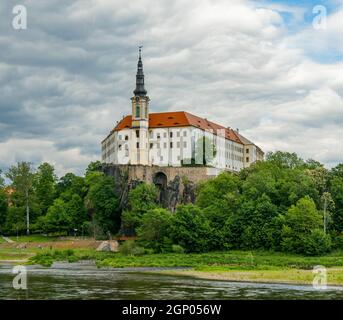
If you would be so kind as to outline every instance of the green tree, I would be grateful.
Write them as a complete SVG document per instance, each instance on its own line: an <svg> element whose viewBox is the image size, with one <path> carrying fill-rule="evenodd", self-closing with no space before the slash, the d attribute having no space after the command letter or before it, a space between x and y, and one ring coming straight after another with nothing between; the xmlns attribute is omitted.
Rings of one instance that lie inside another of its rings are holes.
<svg viewBox="0 0 343 320"><path fill-rule="evenodd" d="M171 243L170 235L170 231L172 220L172 214L167 210L160 208L155 208L157 209L152 209L145 213L142 218L141 225L137 230L137 234L140 240L146 248L150 248L154 250L154 252L161 252L166 249L170 249Z"/></svg>
<svg viewBox="0 0 343 320"><path fill-rule="evenodd" d="M202 210L196 206L192 205L180 205L177 209L175 214L173 220L170 233L171 233L171 237L174 243L180 245L188 252L204 252L210 250L211 246L211 240L213 231L208 220Z"/></svg>
<svg viewBox="0 0 343 320"><path fill-rule="evenodd" d="M8 211L8 199L6 194L4 190L2 189L0 189L0 231L1 233L3 229L5 224Z"/></svg>
<svg viewBox="0 0 343 320"><path fill-rule="evenodd" d="M333 200L335 204L335 208L333 211L332 217L333 221L333 227L336 231L341 232L343 232L343 178L340 178L340 176L335 176L331 179L330 184L330 192Z"/></svg>
<svg viewBox="0 0 343 320"><path fill-rule="evenodd" d="M35 191L37 199L41 207L43 215L45 214L50 206L52 205L56 196L56 184L57 178L54 172L54 167L48 163L44 163L39 166L37 171L34 177L33 184Z"/></svg>
<svg viewBox="0 0 343 320"><path fill-rule="evenodd" d="M56 199L53 204L53 205L49 207L47 214L43 217L41 219L42 224L45 231L49 232L68 233L71 229L71 218L68 212L67 204L61 199Z"/></svg>
<svg viewBox="0 0 343 320"><path fill-rule="evenodd" d="M304 253L305 249L304 244L306 239L314 230L323 228L323 220L321 215L317 209L315 203L310 197L306 197L299 200L296 205L294 205L290 208L286 214L282 231L282 246L284 250L297 253Z"/></svg>
<svg viewBox="0 0 343 320"><path fill-rule="evenodd" d="M83 199L77 194L73 194L71 200L66 203L66 207L68 215L69 215L71 224L70 225L72 229L75 229L80 230L85 222L89 220L87 214Z"/></svg>
<svg viewBox="0 0 343 320"><path fill-rule="evenodd" d="M292 169L302 167L304 167L305 163L302 159L298 157L296 153L293 153L278 151L274 152L271 152L267 153L266 158L267 161L275 164L280 168L287 168Z"/></svg>
<svg viewBox="0 0 343 320"><path fill-rule="evenodd" d="M226 232L224 228L227 219L237 212L240 204L240 181L238 176L227 172L221 174L217 177L206 182L200 185L198 189L196 203L203 211L210 223L213 232L211 242L212 249L222 249L224 245L225 241Z"/></svg>
<svg viewBox="0 0 343 320"><path fill-rule="evenodd" d="M129 210L142 215L149 210L153 209L158 207L157 203L158 197L158 191L155 185L142 183L140 184L129 192L128 201Z"/></svg>
<svg viewBox="0 0 343 320"><path fill-rule="evenodd" d="M332 244L330 235L324 233L323 230L317 229L313 229L310 234L305 237L303 245L303 250L304 254L312 256L315 256L322 255L330 251Z"/></svg>
<svg viewBox="0 0 343 320"><path fill-rule="evenodd" d="M93 222L102 228L103 234L114 233L118 232L120 225L120 220L119 201L117 196L115 192L115 188L114 179L101 173L101 174L96 177L96 182L95 182L89 186L88 193L85 199L86 207L89 211L92 217Z"/></svg>
<svg viewBox="0 0 343 320"><path fill-rule="evenodd" d="M26 222L27 234L31 233L30 232L30 205L33 201L34 196L33 191L33 183L34 175L31 163L25 162L20 162L15 166L10 167L10 168L6 174L7 178L11 180L11 184L14 189L16 194L16 198L19 202L20 205L25 206L26 212Z"/></svg>

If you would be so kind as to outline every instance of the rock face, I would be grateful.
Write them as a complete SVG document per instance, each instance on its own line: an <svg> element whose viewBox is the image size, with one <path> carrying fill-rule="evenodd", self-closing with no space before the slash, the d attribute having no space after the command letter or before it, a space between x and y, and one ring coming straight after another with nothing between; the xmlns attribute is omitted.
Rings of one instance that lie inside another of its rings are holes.
<svg viewBox="0 0 343 320"><path fill-rule="evenodd" d="M160 205L174 212L178 204L194 203L196 198L196 183L207 180L213 177L215 175L209 173L208 168L204 167L191 168L183 167L162 167L119 165L107 165L103 166L103 170L106 175L113 176L115 183L116 192L120 200L120 207L124 210L127 206L129 192L138 185L145 182L155 184L159 190L159 201Z"/></svg>
<svg viewBox="0 0 343 320"><path fill-rule="evenodd" d="M96 250L97 251L115 252L118 252L119 246L118 242L114 240L109 240L111 241L103 241Z"/></svg>

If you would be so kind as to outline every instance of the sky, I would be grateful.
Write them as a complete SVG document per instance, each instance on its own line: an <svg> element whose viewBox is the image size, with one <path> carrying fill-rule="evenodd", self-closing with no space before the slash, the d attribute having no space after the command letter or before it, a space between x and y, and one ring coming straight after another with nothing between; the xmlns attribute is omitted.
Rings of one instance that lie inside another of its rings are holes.
<svg viewBox="0 0 343 320"><path fill-rule="evenodd" d="M136 1L112 0L1 0L0 5L0 167L4 170L19 161L31 161L35 166L44 161L53 164L59 176L69 172L82 174L90 161L101 160L101 142L120 119L131 111L130 99L133 94L139 44L143 46L143 59L146 85L151 101L150 112L187 111L233 128L239 128L241 133L261 147L265 152L280 150L298 153L304 159L313 158L331 167L343 162L343 1L330 0L284 1L280 0L260 1L236 0L140 0ZM13 7L18 4L25 6L27 13L27 30L13 29ZM326 10L326 19L318 20L318 11L313 10L317 6Z"/></svg>

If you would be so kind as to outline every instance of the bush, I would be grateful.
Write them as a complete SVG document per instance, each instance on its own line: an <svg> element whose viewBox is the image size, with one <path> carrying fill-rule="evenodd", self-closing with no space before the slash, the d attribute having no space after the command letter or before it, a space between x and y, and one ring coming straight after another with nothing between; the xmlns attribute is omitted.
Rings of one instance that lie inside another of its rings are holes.
<svg viewBox="0 0 343 320"><path fill-rule="evenodd" d="M141 255L145 254L145 249L142 247L138 246L134 240L127 240L119 247L119 251L124 255L138 256Z"/></svg>
<svg viewBox="0 0 343 320"><path fill-rule="evenodd" d="M159 208L150 210L143 215L141 222L141 226L137 230L137 234L140 240L145 247L152 249L156 252L162 252L166 250L170 250L171 242L169 237L172 220L172 213L165 209Z"/></svg>
<svg viewBox="0 0 343 320"><path fill-rule="evenodd" d="M211 244L211 239L213 231L208 220L201 209L194 205L180 205L177 209L172 221L171 232L170 232L172 241L177 244L181 245L188 252L204 252L209 251Z"/></svg>
<svg viewBox="0 0 343 320"><path fill-rule="evenodd" d="M176 244L172 245L172 252L177 253L184 253L185 251L183 247L179 245L174 245Z"/></svg>
<svg viewBox="0 0 343 320"><path fill-rule="evenodd" d="M322 230L318 229L316 229L312 231L310 235L306 236L304 239L304 253L307 255L315 256L320 255L322 255L330 251L331 247L331 239L330 235L325 234Z"/></svg>
<svg viewBox="0 0 343 320"><path fill-rule="evenodd" d="M343 234L338 234L340 235L337 235L333 237L332 238L333 241L332 246L335 249L343 249Z"/></svg>

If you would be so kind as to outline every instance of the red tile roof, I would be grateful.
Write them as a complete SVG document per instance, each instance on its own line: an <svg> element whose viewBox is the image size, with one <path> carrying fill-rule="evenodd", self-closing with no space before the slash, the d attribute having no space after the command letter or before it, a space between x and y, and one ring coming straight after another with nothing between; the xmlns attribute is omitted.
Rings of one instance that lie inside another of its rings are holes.
<svg viewBox="0 0 343 320"><path fill-rule="evenodd" d="M149 113L149 128L163 128L176 127L191 126L199 128L203 130L211 131L216 135L218 130L225 130L225 135L227 139L234 141L238 143L242 143L237 134L231 129L229 129L203 118L190 114L190 113L181 111L179 112ZM131 128L132 116L130 115L123 118L112 131L118 131Z"/></svg>

